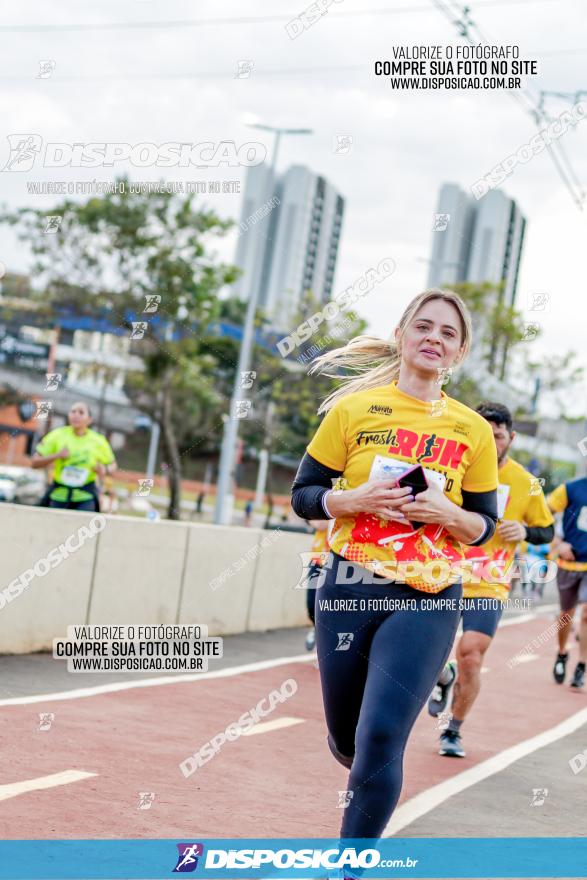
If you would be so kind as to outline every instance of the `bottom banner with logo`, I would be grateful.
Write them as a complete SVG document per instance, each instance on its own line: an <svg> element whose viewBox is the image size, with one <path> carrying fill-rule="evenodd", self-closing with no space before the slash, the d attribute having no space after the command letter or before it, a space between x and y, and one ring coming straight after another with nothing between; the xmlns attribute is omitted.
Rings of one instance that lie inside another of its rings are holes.
<svg viewBox="0 0 587 880"><path fill-rule="evenodd" d="M257 878L316 878L322 880L333 878L476 878L587 878L587 838L393 838L381 840L299 839L203 839L196 836L192 839L174 840L22 840L0 841L0 880L99 880L158 880L188 873L195 878L212 878L253 880Z"/></svg>

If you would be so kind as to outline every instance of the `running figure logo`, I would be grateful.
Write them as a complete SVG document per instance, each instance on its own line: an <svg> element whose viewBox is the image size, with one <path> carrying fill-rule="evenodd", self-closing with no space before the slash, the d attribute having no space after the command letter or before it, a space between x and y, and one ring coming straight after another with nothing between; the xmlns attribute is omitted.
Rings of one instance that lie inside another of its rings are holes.
<svg viewBox="0 0 587 880"><path fill-rule="evenodd" d="M62 379L62 374L58 373L46 373L46 381L45 390L57 390Z"/></svg>
<svg viewBox="0 0 587 880"><path fill-rule="evenodd" d="M436 729L441 730L445 730L447 729L452 718L452 712L448 711L443 711L437 718Z"/></svg>
<svg viewBox="0 0 587 880"><path fill-rule="evenodd" d="M257 375L256 371L241 371L240 388L250 390L253 386L254 381Z"/></svg>
<svg viewBox="0 0 587 880"><path fill-rule="evenodd" d="M50 730L53 721L55 717L55 713L39 713L39 724L38 731L46 731Z"/></svg>
<svg viewBox="0 0 587 880"><path fill-rule="evenodd" d="M344 791L338 791L339 799L338 804L338 808L345 808L349 806L350 802L354 795L353 791Z"/></svg>
<svg viewBox="0 0 587 880"><path fill-rule="evenodd" d="M446 213L435 213L434 215L433 232L440 231L445 231L448 227L450 220L450 214Z"/></svg>
<svg viewBox="0 0 587 880"><path fill-rule="evenodd" d="M161 302L161 295L145 295L146 304L144 310L143 308L143 313L153 313L157 312L158 306Z"/></svg>
<svg viewBox="0 0 587 880"><path fill-rule="evenodd" d="M445 367L438 367L437 370L438 375L437 377L436 384L442 386L448 383L453 373L452 367Z"/></svg>
<svg viewBox="0 0 587 880"><path fill-rule="evenodd" d="M293 587L293 589L300 590L304 590L308 588L318 589L322 587L325 577L325 571L323 569L326 565L330 551L322 551L318 554L315 551L305 551L298 554L301 564L301 569L298 581ZM313 573L309 578L309 570L313 560L317 555L321 557L321 570Z"/></svg>
<svg viewBox="0 0 587 880"><path fill-rule="evenodd" d="M529 309L532 311L545 311L548 304L550 300L550 293L531 293L532 300Z"/></svg>
<svg viewBox="0 0 587 880"><path fill-rule="evenodd" d="M35 402L37 406L37 411L34 417L37 419L47 419L53 408L53 401L45 400L39 400Z"/></svg>
<svg viewBox="0 0 587 880"><path fill-rule="evenodd" d="M137 808L143 810L150 809L155 797L155 793L151 792L139 792L139 802Z"/></svg>
<svg viewBox="0 0 587 880"><path fill-rule="evenodd" d="M179 853L178 860L173 872L193 872L197 866L198 862L198 857L202 856L204 848L202 843L182 843L177 845Z"/></svg>
<svg viewBox="0 0 587 880"><path fill-rule="evenodd" d="M540 495L542 491L542 488L545 484L545 478L539 477L531 477L531 483L529 493L532 496Z"/></svg>
<svg viewBox="0 0 587 880"><path fill-rule="evenodd" d="M533 795L532 799L530 803L531 806L542 806L545 802L545 800L548 795L548 789L536 788L538 789L533 789Z"/></svg>
<svg viewBox="0 0 587 880"><path fill-rule="evenodd" d="M233 418L238 419L247 419L252 405L252 402L248 400L236 400L235 403L235 413Z"/></svg>
<svg viewBox="0 0 587 880"><path fill-rule="evenodd" d="M40 152L43 141L39 135L33 134L12 134L7 136L10 148L10 155L2 171L30 171L35 163L36 155Z"/></svg>
<svg viewBox="0 0 587 880"><path fill-rule="evenodd" d="M56 61L51 59L45 59L39 61L39 66L40 68L39 73L36 78L41 79L45 79L50 78L56 67Z"/></svg>
<svg viewBox="0 0 587 880"><path fill-rule="evenodd" d="M532 322L524 325L524 332L521 341L531 341L537 338L540 332L540 325L536 322Z"/></svg>
<svg viewBox="0 0 587 880"><path fill-rule="evenodd" d="M235 78L242 79L249 78L252 71L254 67L254 61L250 59L238 59L237 62L237 72L234 77Z"/></svg>
<svg viewBox="0 0 587 880"><path fill-rule="evenodd" d="M353 142L354 140L352 135L342 134L337 134L333 139L333 153L340 155L347 155L351 153L353 148Z"/></svg>
<svg viewBox="0 0 587 880"><path fill-rule="evenodd" d="M415 459L419 462L424 459L431 455L434 448L436 442L437 436L435 433L426 438L425 445L423 452ZM440 403L444 402L441 399ZM435 403L436 401L431 402Z"/></svg>
<svg viewBox="0 0 587 880"><path fill-rule="evenodd" d="M49 215L45 218L47 222L43 231L46 234L56 234L60 228L63 217L62 215Z"/></svg>
<svg viewBox="0 0 587 880"><path fill-rule="evenodd" d="M145 333L149 326L147 322L131 322L132 326L131 334L130 335L130 339L140 339L144 338Z"/></svg>
<svg viewBox="0 0 587 880"><path fill-rule="evenodd" d="M151 488L153 488L154 484L154 480L150 478L141 478L138 481L137 497L138 496L142 497L150 495Z"/></svg>
<svg viewBox="0 0 587 880"><path fill-rule="evenodd" d="M349 651L351 643L354 639L354 633L338 633L338 644L336 648L337 651Z"/></svg>
<svg viewBox="0 0 587 880"><path fill-rule="evenodd" d="M429 412L430 417L440 417L446 412L447 408L447 402L445 398L442 398L438 400L434 400L430 402L431 407L430 414Z"/></svg>

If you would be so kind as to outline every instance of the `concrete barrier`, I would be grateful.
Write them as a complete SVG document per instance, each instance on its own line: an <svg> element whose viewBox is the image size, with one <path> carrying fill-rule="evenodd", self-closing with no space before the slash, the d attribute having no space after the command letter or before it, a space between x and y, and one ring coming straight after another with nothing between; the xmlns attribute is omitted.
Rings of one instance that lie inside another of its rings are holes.
<svg viewBox="0 0 587 880"><path fill-rule="evenodd" d="M208 624L210 635L216 635L240 633L247 630L247 618L256 566L254 552L264 534L261 529L207 525L191 525L179 618L179 622Z"/></svg>
<svg viewBox="0 0 587 880"><path fill-rule="evenodd" d="M301 553L309 551L311 535L247 528L171 522L152 522L127 516L105 516L99 519L104 528L93 536L87 528L96 515L0 503L0 529L3 536L0 594L23 573L34 569L28 586L17 596L18 586L0 596L0 653L25 653L52 649L52 639L65 636L68 625L192 622L207 625L213 636L304 625L306 621L304 591L294 589L301 572ZM59 548L71 535L76 548L82 526L87 536L80 546L61 560Z"/></svg>
<svg viewBox="0 0 587 880"><path fill-rule="evenodd" d="M52 648L52 638L65 634L66 624L83 622L86 618L97 546L100 538L100 533L84 542L82 546L42 576L34 576L22 594L13 596L0 610L0 653L27 653ZM2 536L2 556L0 590L4 591L18 577L46 558L51 550L58 548L83 526L87 527L94 514L69 512L16 505L0 504L0 532Z"/></svg>
<svg viewBox="0 0 587 880"><path fill-rule="evenodd" d="M176 619L186 552L189 529L182 523L166 521L152 522L129 517L107 516L107 526L100 536L93 581L88 620L88 624L174 623Z"/></svg>
<svg viewBox="0 0 587 880"><path fill-rule="evenodd" d="M302 570L302 560L300 554L309 551L311 543L311 535L294 534L276 531L267 533L273 542L259 553L246 629L250 631L255 631L304 625L307 620L305 593L304 589L294 589L300 581Z"/></svg>

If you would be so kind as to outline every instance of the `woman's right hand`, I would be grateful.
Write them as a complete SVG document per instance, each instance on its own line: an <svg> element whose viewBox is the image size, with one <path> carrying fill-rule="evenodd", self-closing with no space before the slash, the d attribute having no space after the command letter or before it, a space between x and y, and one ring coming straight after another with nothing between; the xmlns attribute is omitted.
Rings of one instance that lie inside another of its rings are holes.
<svg viewBox="0 0 587 880"><path fill-rule="evenodd" d="M403 504L414 500L410 487L399 487L395 479L369 481L354 489L331 493L327 496L326 503L332 515L337 516L355 515L361 513L373 513L385 519L397 520L403 522L409 522L399 509Z"/></svg>
<svg viewBox="0 0 587 880"><path fill-rule="evenodd" d="M63 447L56 453L55 458L58 459L64 459L64 460L70 457L70 452L68 448L67 447Z"/></svg>

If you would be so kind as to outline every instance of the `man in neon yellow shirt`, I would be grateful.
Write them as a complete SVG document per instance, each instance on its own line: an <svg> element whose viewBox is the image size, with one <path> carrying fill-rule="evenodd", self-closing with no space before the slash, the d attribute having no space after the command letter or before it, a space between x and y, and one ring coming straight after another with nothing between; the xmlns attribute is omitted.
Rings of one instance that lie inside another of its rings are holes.
<svg viewBox="0 0 587 880"><path fill-rule="evenodd" d="M516 434L512 429L512 417L506 406L485 402L476 409L491 425L498 458L498 523L495 533L488 542L478 547L466 547L466 559L471 563L471 575L465 570L463 580L463 609L462 614L463 634L456 647L457 665L451 662L446 665L428 705L429 714L439 716L446 707L450 690L454 683L451 721L440 737L439 754L450 757L465 757L461 742L460 728L476 699L480 689L483 658L496 632L510 588L512 564L517 546L522 540L534 544L548 543L554 535L553 518L548 508L539 481L507 455Z"/></svg>
<svg viewBox="0 0 587 880"><path fill-rule="evenodd" d="M554 679L559 684L564 683L568 654L565 649L572 626L572 620L577 604L582 605L579 639L579 660L575 669L571 687L576 688L584 687L587 658L587 478L583 477L558 486L548 497L548 503L553 513L562 513L563 540L556 538L551 549L557 553L557 584L560 600L560 612L558 626L559 651L553 670Z"/></svg>
<svg viewBox="0 0 587 880"><path fill-rule="evenodd" d="M53 465L53 481L46 496L49 507L91 511L99 511L99 505L96 478L112 472L116 469L115 457L109 443L105 437L90 428L91 414L89 407L84 402L77 402L72 405L68 415L69 424L51 431L42 438L31 461L31 468L46 468Z"/></svg>

